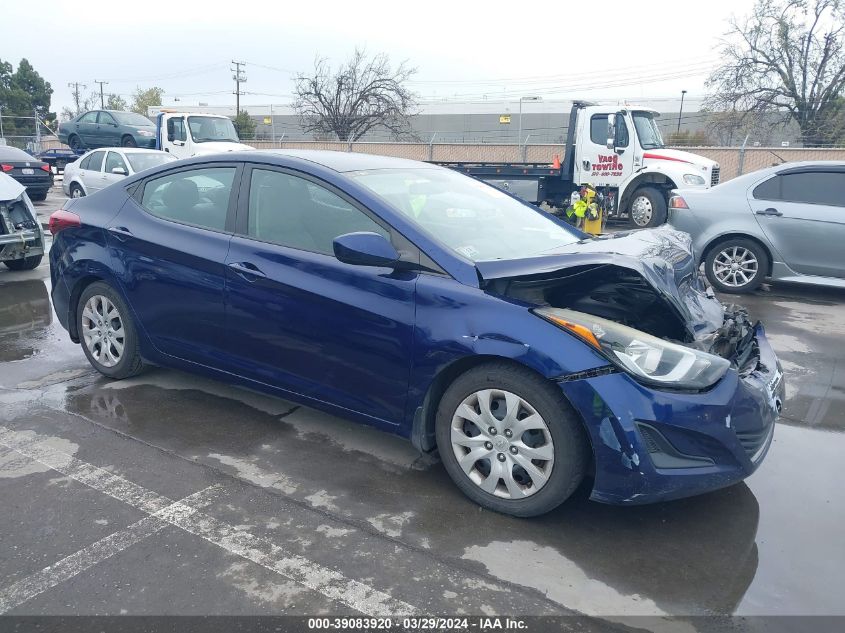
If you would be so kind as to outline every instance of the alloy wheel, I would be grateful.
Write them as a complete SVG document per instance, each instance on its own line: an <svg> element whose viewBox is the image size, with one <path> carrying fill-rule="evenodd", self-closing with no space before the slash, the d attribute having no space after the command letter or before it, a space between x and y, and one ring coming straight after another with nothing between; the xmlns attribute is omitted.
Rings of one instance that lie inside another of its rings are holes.
<svg viewBox="0 0 845 633"><path fill-rule="evenodd" d="M92 358L98 363L105 367L113 367L119 363L123 355L125 342L125 335L121 316L115 304L108 298L102 295L94 295L88 299L82 313L82 331L84 342Z"/></svg>
<svg viewBox="0 0 845 633"><path fill-rule="evenodd" d="M739 288L748 284L758 275L759 263L753 251L741 246L730 246L720 251L713 260L712 269L714 276L723 284L728 287Z"/></svg>
<svg viewBox="0 0 845 633"><path fill-rule="evenodd" d="M484 389L473 393L463 400L453 415L450 431L451 446L458 464L470 481L489 494L508 499L521 499L537 493L548 481L554 465L554 445L548 425L534 407L520 396L504 390Z"/></svg>

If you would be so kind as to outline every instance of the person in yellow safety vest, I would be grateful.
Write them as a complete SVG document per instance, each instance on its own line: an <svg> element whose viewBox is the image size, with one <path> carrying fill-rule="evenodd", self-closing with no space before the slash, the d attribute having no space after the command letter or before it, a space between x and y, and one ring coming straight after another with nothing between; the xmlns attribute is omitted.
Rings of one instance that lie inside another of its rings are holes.
<svg viewBox="0 0 845 633"><path fill-rule="evenodd" d="M591 185L584 185L578 193L573 193L570 206L566 210L566 217L571 223L574 217L577 226L583 229L585 232L597 235L601 233L602 221L602 212L595 201L596 191Z"/></svg>

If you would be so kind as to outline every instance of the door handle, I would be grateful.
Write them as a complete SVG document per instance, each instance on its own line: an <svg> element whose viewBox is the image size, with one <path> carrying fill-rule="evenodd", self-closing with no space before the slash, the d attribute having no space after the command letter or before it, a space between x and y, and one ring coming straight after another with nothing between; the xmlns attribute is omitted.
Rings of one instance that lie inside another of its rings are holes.
<svg viewBox="0 0 845 633"><path fill-rule="evenodd" d="M265 278L266 276L258 267L248 262L233 262L228 264L229 267L235 271L243 275L246 275L258 278Z"/></svg>
<svg viewBox="0 0 845 633"><path fill-rule="evenodd" d="M781 217L783 213L774 208L769 207L764 210L757 210L755 213L758 215L772 216Z"/></svg>
<svg viewBox="0 0 845 633"><path fill-rule="evenodd" d="M121 241L125 241L128 237L134 237L131 231L125 227L121 226L117 226L108 228L108 231Z"/></svg>

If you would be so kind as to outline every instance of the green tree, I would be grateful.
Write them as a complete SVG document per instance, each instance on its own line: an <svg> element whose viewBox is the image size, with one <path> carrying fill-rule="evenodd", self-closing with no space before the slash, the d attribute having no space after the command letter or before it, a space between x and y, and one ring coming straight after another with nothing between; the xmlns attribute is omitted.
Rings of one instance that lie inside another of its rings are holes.
<svg viewBox="0 0 845 633"><path fill-rule="evenodd" d="M162 99L164 92L163 88L155 87L144 89L139 87L133 94L133 101L130 110L147 117L148 108L152 106L160 106L162 103Z"/></svg>
<svg viewBox="0 0 845 633"><path fill-rule="evenodd" d="M126 101L122 96L115 94L109 94L107 98L105 108L111 110L127 111L128 105Z"/></svg>
<svg viewBox="0 0 845 633"><path fill-rule="evenodd" d="M233 120L233 123L240 139L251 139L255 137L256 123L245 110L241 110Z"/></svg>
<svg viewBox="0 0 845 633"><path fill-rule="evenodd" d="M22 59L14 72L11 64L0 60L0 108L4 117L3 124L5 134L11 136L22 134L33 134L35 130L34 122L31 118L35 110L42 119L54 119L56 115L49 111L53 91L49 83L40 76L26 59ZM4 118L7 117L29 117L29 119L19 118Z"/></svg>

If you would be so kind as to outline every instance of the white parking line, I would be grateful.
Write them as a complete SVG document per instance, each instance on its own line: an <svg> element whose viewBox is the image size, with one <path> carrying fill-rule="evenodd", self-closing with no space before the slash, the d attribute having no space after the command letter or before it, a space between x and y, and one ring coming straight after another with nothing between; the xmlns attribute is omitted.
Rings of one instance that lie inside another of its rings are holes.
<svg viewBox="0 0 845 633"><path fill-rule="evenodd" d="M161 530L171 524L152 514L112 534L5 588L0 590L0 614L5 613L63 582L72 578ZM183 504L189 503L194 507L204 507L211 504L215 495L221 491L221 486L213 485L189 496L176 503ZM174 503L158 512L166 512Z"/></svg>
<svg viewBox="0 0 845 633"><path fill-rule="evenodd" d="M287 551L277 544L198 511L194 504L185 501L176 502L125 479L49 446L47 437L34 435L31 431L19 432L0 426L0 444L16 451L86 485L199 537L229 552L242 557L367 615L374 616L388 616L418 613L413 606L361 582L348 578L339 572Z"/></svg>

